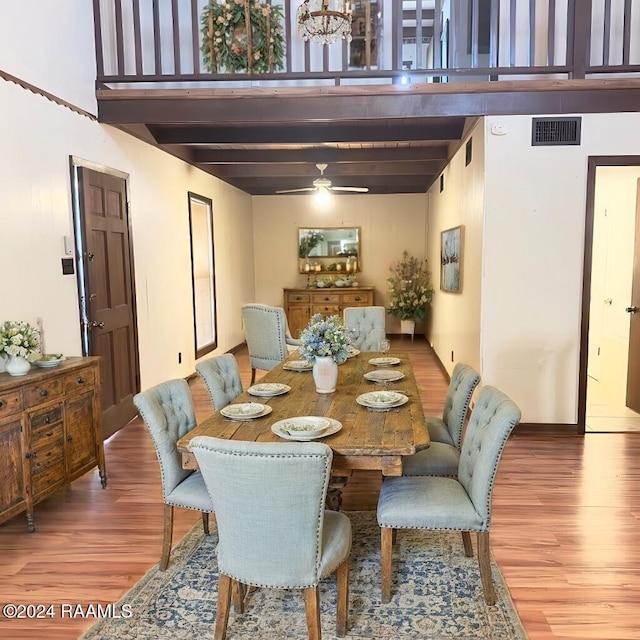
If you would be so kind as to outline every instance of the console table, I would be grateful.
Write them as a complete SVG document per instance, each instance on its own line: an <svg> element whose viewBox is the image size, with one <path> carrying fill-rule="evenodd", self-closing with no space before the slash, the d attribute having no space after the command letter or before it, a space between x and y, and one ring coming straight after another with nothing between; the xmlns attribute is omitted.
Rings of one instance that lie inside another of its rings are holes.
<svg viewBox="0 0 640 640"><path fill-rule="evenodd" d="M0 444L3 462L0 468L0 523L25 510L29 532L35 531L33 506L98 465L103 489L107 481L102 436L100 395L101 391L100 370L100 357L70 357L54 368L33 368L25 376L13 377L6 373L0 373Z"/></svg>

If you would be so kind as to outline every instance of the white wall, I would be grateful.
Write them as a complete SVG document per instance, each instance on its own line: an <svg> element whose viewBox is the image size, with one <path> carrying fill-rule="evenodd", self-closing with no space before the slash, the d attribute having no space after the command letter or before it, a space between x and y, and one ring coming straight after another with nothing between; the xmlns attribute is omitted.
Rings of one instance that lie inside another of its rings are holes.
<svg viewBox="0 0 640 640"><path fill-rule="evenodd" d="M435 291L431 306L432 310L428 333L428 338L440 360L450 374L456 362L463 362L480 370L480 307L482 284L482 256L484 189L484 144L483 125L481 120L473 129L443 173L445 189L440 193L440 180L436 181L428 191L428 255ZM461 293L440 291L440 255L441 231L463 224L461 275ZM465 167L465 143L472 139L472 161Z"/></svg>
<svg viewBox="0 0 640 640"><path fill-rule="evenodd" d="M580 146L548 147L531 147L531 116L487 117L485 126L486 150L485 214L482 309L481 314L482 338L481 350L483 383L499 386L521 406L524 422L576 423L585 219L587 159L590 155L631 155L640 152L640 113L586 114L582 116L582 141ZM503 125L506 135L491 135L492 124Z"/></svg>
<svg viewBox="0 0 640 640"><path fill-rule="evenodd" d="M363 270L358 275L358 284L375 287L375 305L388 306L389 302L385 283L391 263L401 258L404 250L421 259L426 256L426 227L425 194L400 195L333 195L328 208L318 208L313 195L263 196L253 198L256 281L255 286L257 302L281 306L283 302L283 287L305 287L307 276L298 273L298 227L361 227L361 248L359 261ZM399 333L400 325L396 318L387 316L387 332Z"/></svg>
<svg viewBox="0 0 640 640"><path fill-rule="evenodd" d="M49 350L77 356L81 351L75 276L62 276L63 235L73 235L68 157L72 155L129 173L142 388L169 378L189 375L194 369L193 325L187 190L213 198L219 346L221 352L243 341L240 311L241 303L254 297L254 279L251 198L209 175L115 129L97 123L5 81L0 81L0 103L3 107L0 165L0 224L1 232L0 269L5 275L0 302L0 319L21 319L32 322L42 316ZM178 365L177 353L182 352L183 362Z"/></svg>

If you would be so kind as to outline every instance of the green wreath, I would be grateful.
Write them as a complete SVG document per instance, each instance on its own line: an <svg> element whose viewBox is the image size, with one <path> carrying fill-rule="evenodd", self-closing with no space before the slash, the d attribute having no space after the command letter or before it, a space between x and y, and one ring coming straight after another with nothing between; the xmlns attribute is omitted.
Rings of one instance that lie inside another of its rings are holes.
<svg viewBox="0 0 640 640"><path fill-rule="evenodd" d="M215 0L211 0L202 12L201 21L203 63L210 73L216 73L220 67L228 72L248 71L254 73L264 73L283 68L285 46L281 26L283 17L282 6L242 0L225 0L219 5ZM246 10L249 11L251 37L247 39L246 24ZM250 65L247 54L251 48L251 58Z"/></svg>

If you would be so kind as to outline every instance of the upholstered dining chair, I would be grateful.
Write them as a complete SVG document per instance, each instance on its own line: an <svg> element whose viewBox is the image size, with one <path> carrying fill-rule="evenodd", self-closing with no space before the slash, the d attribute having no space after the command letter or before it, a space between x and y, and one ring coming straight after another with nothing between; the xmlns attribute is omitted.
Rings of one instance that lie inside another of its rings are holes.
<svg viewBox="0 0 640 640"><path fill-rule="evenodd" d="M491 503L494 483L498 465L505 443L521 416L520 410L511 399L494 387L485 386L481 390L471 415L462 447L457 478L437 477L408 477L386 478L383 482L378 501L377 517L381 530L382 603L389 603L391 596L392 549L395 529L417 529L461 531L466 555L472 557L473 551L470 533L476 531L478 561L485 602L490 605L495 604L496 598L491 575L490 554Z"/></svg>
<svg viewBox="0 0 640 640"><path fill-rule="evenodd" d="M200 436L191 440L191 447L209 489L216 514L219 539L217 550L218 568L218 601L215 634L216 640L225 640L231 592L238 593L241 586L287 589L303 589L309 639L321 639L318 583L335 571L337 575L337 635L343 638L347 629L349 557L351 542L351 524L347 515L324 509L332 462L332 450L323 443L278 443L235 441Z"/></svg>
<svg viewBox="0 0 640 640"><path fill-rule="evenodd" d="M163 542L160 569L165 571L169 563L172 542L174 506L201 511L204 531L209 534L208 514L213 512L212 504L200 472L182 469L180 453L176 449L176 442L197 425L192 400L187 382L181 378L164 382L134 396L133 400L152 438L157 454L161 474L164 508Z"/></svg>
<svg viewBox="0 0 640 640"><path fill-rule="evenodd" d="M382 306L367 306L363 307L345 307L343 313L344 321L346 326L349 331L355 330L358 336L352 339L352 343L354 347L362 351L378 351L381 340L385 339L386 333L386 309Z"/></svg>
<svg viewBox="0 0 640 640"><path fill-rule="evenodd" d="M457 363L453 370L444 406L443 417L426 416L425 419L431 442L429 447L405 458L403 462L403 475L411 476L430 475L456 477L462 442L463 428L472 396L480 380L479 374L470 366L462 363Z"/></svg>
<svg viewBox="0 0 640 640"><path fill-rule="evenodd" d="M213 408L218 411L227 406L242 393L243 389L237 361L233 354L222 354L200 362L195 367L196 371L204 383L209 395Z"/></svg>
<svg viewBox="0 0 640 640"><path fill-rule="evenodd" d="M242 316L252 372L251 385L255 382L256 369L270 370L278 364L286 359L289 354L300 346L301 342L291 336L284 308L270 306L262 304L247 304L242 306Z"/></svg>

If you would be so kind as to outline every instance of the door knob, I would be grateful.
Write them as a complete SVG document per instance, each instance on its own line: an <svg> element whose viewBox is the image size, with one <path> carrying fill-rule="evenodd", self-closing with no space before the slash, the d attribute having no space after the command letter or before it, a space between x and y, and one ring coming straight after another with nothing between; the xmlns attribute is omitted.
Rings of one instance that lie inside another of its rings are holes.
<svg viewBox="0 0 640 640"><path fill-rule="evenodd" d="M90 323L89 323L92 328L103 328L104 326L104 322L91 321Z"/></svg>
<svg viewBox="0 0 640 640"><path fill-rule="evenodd" d="M626 308L626 312L633 314L634 314L638 311L638 307L634 306L632 306Z"/></svg>

